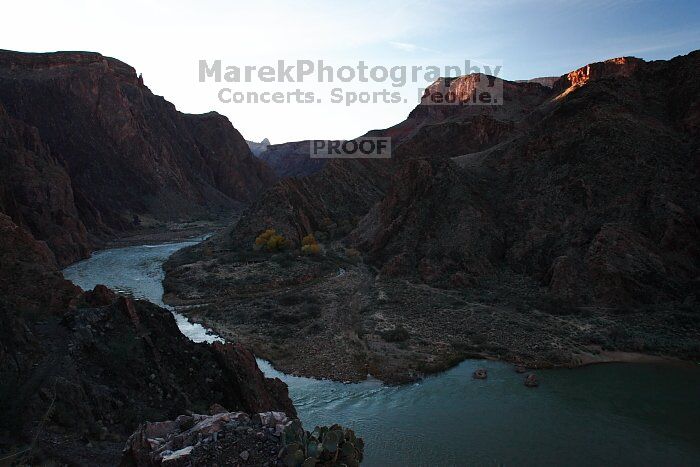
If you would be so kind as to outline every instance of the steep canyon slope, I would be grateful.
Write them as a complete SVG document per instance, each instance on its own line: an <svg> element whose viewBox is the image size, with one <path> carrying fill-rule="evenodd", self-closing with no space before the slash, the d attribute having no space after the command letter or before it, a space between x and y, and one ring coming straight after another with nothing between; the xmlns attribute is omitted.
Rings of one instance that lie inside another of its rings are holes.
<svg viewBox="0 0 700 467"><path fill-rule="evenodd" d="M149 90L132 67L117 60L89 52L65 52L38 54L0 51L0 117L3 121L3 137L0 141L3 167L14 175L1 181L2 209L53 249L59 264L63 265L86 256L93 244L122 232L167 221L226 218L257 197L275 178L266 165L252 156L244 139L225 117L217 114L191 115L178 112L174 105Z"/></svg>
<svg viewBox="0 0 700 467"><path fill-rule="evenodd" d="M333 160L311 176L282 180L250 207L229 232L178 255L169 264L166 285L173 301L202 303L192 314L227 335L247 343L285 370L340 379L363 379L368 372L388 380L405 380L439 369L469 355L498 357L535 366L572 365L609 357L611 351L633 351L693 358L700 348L697 290L700 275L699 192L700 52L664 61L647 62L629 57L590 64L559 78L551 87L535 82L503 82L505 102L500 106L418 106L402 124L369 134L391 136L395 150L390 161ZM289 241L285 252L252 251L255 237L266 229L274 229ZM321 255L302 255L298 249L307 234L313 234L323 247ZM484 75L470 75L451 82L454 91L468 93Z"/></svg>
<svg viewBox="0 0 700 467"><path fill-rule="evenodd" d="M188 412L207 413L211 405L250 414L278 409L293 418L295 410L282 381L264 378L251 351L238 344L194 344L179 331L171 312L146 302L119 295L102 286L84 292L62 277L59 267L85 257L103 241L126 232L167 222L227 218L257 197L276 178L266 165L252 156L244 140L227 119L219 114L190 115L179 113L171 103L151 93L131 66L95 53L77 52L34 54L0 51L0 320L0 408L3 414L0 426L0 451L5 462L27 465L118 465L128 436L143 422L173 419Z"/></svg>
<svg viewBox="0 0 700 467"><path fill-rule="evenodd" d="M0 405L3 415L0 425L0 450L5 458L21 464L118 465L127 438L141 423L171 419L187 412L205 413L212 404L249 413L278 410L294 417L295 411L283 382L264 378L251 352L238 344L195 344L180 333L170 312L147 302L116 295L104 286L97 286L94 291L83 292L62 277L48 248L4 214L0 214L0 320Z"/></svg>

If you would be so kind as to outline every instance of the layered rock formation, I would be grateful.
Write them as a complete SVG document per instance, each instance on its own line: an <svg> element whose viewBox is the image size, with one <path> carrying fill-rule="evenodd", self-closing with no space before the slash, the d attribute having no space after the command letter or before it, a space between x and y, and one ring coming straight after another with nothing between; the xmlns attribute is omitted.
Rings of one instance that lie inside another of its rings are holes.
<svg viewBox="0 0 700 467"><path fill-rule="evenodd" d="M10 184L2 179L3 208L16 222L25 226L39 239L46 241L54 251L59 264L65 264L85 256L91 243L86 240L86 228L94 241L142 225L150 225L160 221L214 218L227 215L253 200L274 178L274 174L261 162L253 158L244 140L225 117L215 114L189 115L178 112L173 105L161 97L153 95L133 68L117 60L94 53L78 52L35 54L0 51L0 103L3 107L3 133L7 135L0 140L4 167L15 174Z"/></svg>
<svg viewBox="0 0 700 467"><path fill-rule="evenodd" d="M697 185L698 52L666 62L646 63L639 59L623 58L592 64L561 77L550 89L539 84L503 82L505 102L502 106L419 105L403 123L377 134L399 135L394 155L397 166L388 192L370 176L360 176L355 187L375 187L384 198L368 212L349 240L380 266L406 263L409 271L443 269L478 276L506 267L547 284L552 295L581 303L611 304L682 300L691 293L698 275ZM338 210L337 199L328 200L322 180L331 188L341 179L338 169L330 166L312 180L325 204L287 210L307 234L317 227L305 221L326 208ZM292 198L278 191L276 197L262 201L252 209L257 223L266 212L271 226L287 224L271 205ZM451 81L450 91L467 100L484 75L472 75ZM352 173L353 165L336 161ZM425 92L441 89L438 83Z"/></svg>

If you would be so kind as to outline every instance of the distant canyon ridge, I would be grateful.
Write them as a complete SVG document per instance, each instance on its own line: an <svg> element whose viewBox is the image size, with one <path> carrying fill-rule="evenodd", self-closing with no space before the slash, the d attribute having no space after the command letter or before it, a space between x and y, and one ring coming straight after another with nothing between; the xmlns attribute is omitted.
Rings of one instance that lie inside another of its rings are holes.
<svg viewBox="0 0 700 467"><path fill-rule="evenodd" d="M162 222L228 218L254 199L276 179L272 170L252 155L244 139L225 117L215 113L195 115L181 113L167 100L153 94L130 65L96 53L66 52L39 54L0 51L0 146L3 177L0 181L0 210L50 248L58 264L65 265L84 257L103 240L138 227L153 225Z"/></svg>
<svg viewBox="0 0 700 467"><path fill-rule="evenodd" d="M390 381L412 380L471 356L498 358L530 366L575 365L615 358L610 352L636 352L692 359L700 357L700 144L700 51L668 60L652 61L623 57L586 65L556 79L542 78L521 82L503 81L503 106L418 105L405 120L389 128L370 131L367 135L392 137L392 160L330 160L320 167L308 167L308 141L269 146L259 157L271 159L281 180L265 191L227 232L174 256L166 266L166 290L172 303L201 305L187 313L232 339L244 342L284 371L343 380L362 380L369 374ZM254 240L267 228L288 241L285 251L254 251ZM475 74L449 80L450 91L466 99L486 76ZM310 234L320 244L318 256L303 253ZM439 81L426 90L426 98L446 84Z"/></svg>

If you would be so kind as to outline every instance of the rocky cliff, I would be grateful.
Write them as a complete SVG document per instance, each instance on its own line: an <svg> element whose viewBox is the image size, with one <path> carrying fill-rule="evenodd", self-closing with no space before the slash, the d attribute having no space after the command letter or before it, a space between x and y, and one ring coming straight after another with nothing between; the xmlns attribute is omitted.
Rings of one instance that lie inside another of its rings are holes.
<svg viewBox="0 0 700 467"><path fill-rule="evenodd" d="M478 277L505 267L544 283L553 295L582 303L652 303L659 300L684 300L694 287L698 271L698 171L697 160L698 52L666 62L649 62L626 57L588 65L561 77L551 88L528 82L503 82L503 106L419 105L404 123L372 134L390 134L396 141L392 162L364 164L357 161L335 161L308 179L280 183L249 210L233 237L237 239L269 226L278 228L294 240L320 229L322 218L338 222L342 213L351 213L359 226L348 239L381 267L406 263L407 271L446 269L442 280L457 272ZM466 100L486 77L472 75L450 81L450 91ZM342 186L352 186L356 197L338 197ZM387 185L382 176L393 171L391 183ZM425 94L443 88L436 82Z"/></svg>
<svg viewBox="0 0 700 467"><path fill-rule="evenodd" d="M0 321L0 406L3 416L0 425L0 451L18 464L35 465L49 462L74 465L117 465L127 438L142 422L165 420L190 411L204 414L213 403L249 413L277 410L294 417L295 411L284 384L278 380L266 379L258 368L252 353L238 344L195 344L180 333L172 316L168 311L146 302L118 296L102 285L85 294L62 277L48 248L7 216L0 214Z"/></svg>
<svg viewBox="0 0 700 467"><path fill-rule="evenodd" d="M0 140L4 165L15 174L11 185L3 186L5 205L13 218L54 249L60 265L84 257L89 248L85 230L93 242L137 226L172 220L188 220L226 216L253 200L274 178L274 174L251 154L244 140L226 118L216 114L190 115L178 112L172 104L151 92L131 66L96 53L68 52L37 54L0 51L0 99L5 116L24 129ZM29 157L19 158L18 153L39 152L33 158L51 161L30 169ZM58 183L52 191L40 187L51 179ZM7 121L4 132L9 133Z"/></svg>
<svg viewBox="0 0 700 467"><path fill-rule="evenodd" d="M614 305L691 299L698 275L698 177L697 104L700 97L697 82L700 54L696 53L670 61L646 63L637 59L618 59L584 67L561 78L554 86L555 93L505 138L497 135L487 150L475 146L469 153L436 163L435 158L445 141L433 145L438 151L428 151L421 140L421 152L427 161L404 167L395 177L388 195L373 209L353 236L359 245L383 265L403 262L432 271L446 269L471 275L475 279L483 276L482 264L511 269L540 281L554 295L569 302ZM462 195L454 199L445 193L446 187ZM422 213L431 214L422 221L413 217ZM452 174L448 180L441 180L442 174ZM459 252L451 250L458 241ZM452 139L454 146L465 146Z"/></svg>
<svg viewBox="0 0 700 467"><path fill-rule="evenodd" d="M8 116L0 103L0 168L3 174L0 183L0 212L7 214L19 225L32 232L39 239L45 242L53 256L52 260L60 264L66 264L74 259L86 256L91 248L87 232L76 206L70 178L64 166L54 157L49 148L42 140L37 129Z"/></svg>

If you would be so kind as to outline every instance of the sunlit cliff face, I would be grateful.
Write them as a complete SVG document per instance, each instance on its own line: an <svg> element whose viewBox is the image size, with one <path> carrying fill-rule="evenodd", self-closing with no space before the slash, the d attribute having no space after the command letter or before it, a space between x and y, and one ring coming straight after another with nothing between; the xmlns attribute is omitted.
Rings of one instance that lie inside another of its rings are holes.
<svg viewBox="0 0 700 467"><path fill-rule="evenodd" d="M610 76L629 76L645 61L634 57L620 57L600 62L592 63L573 71L562 77L554 86L554 90L562 90L569 87L582 85L593 79L597 79Z"/></svg>

